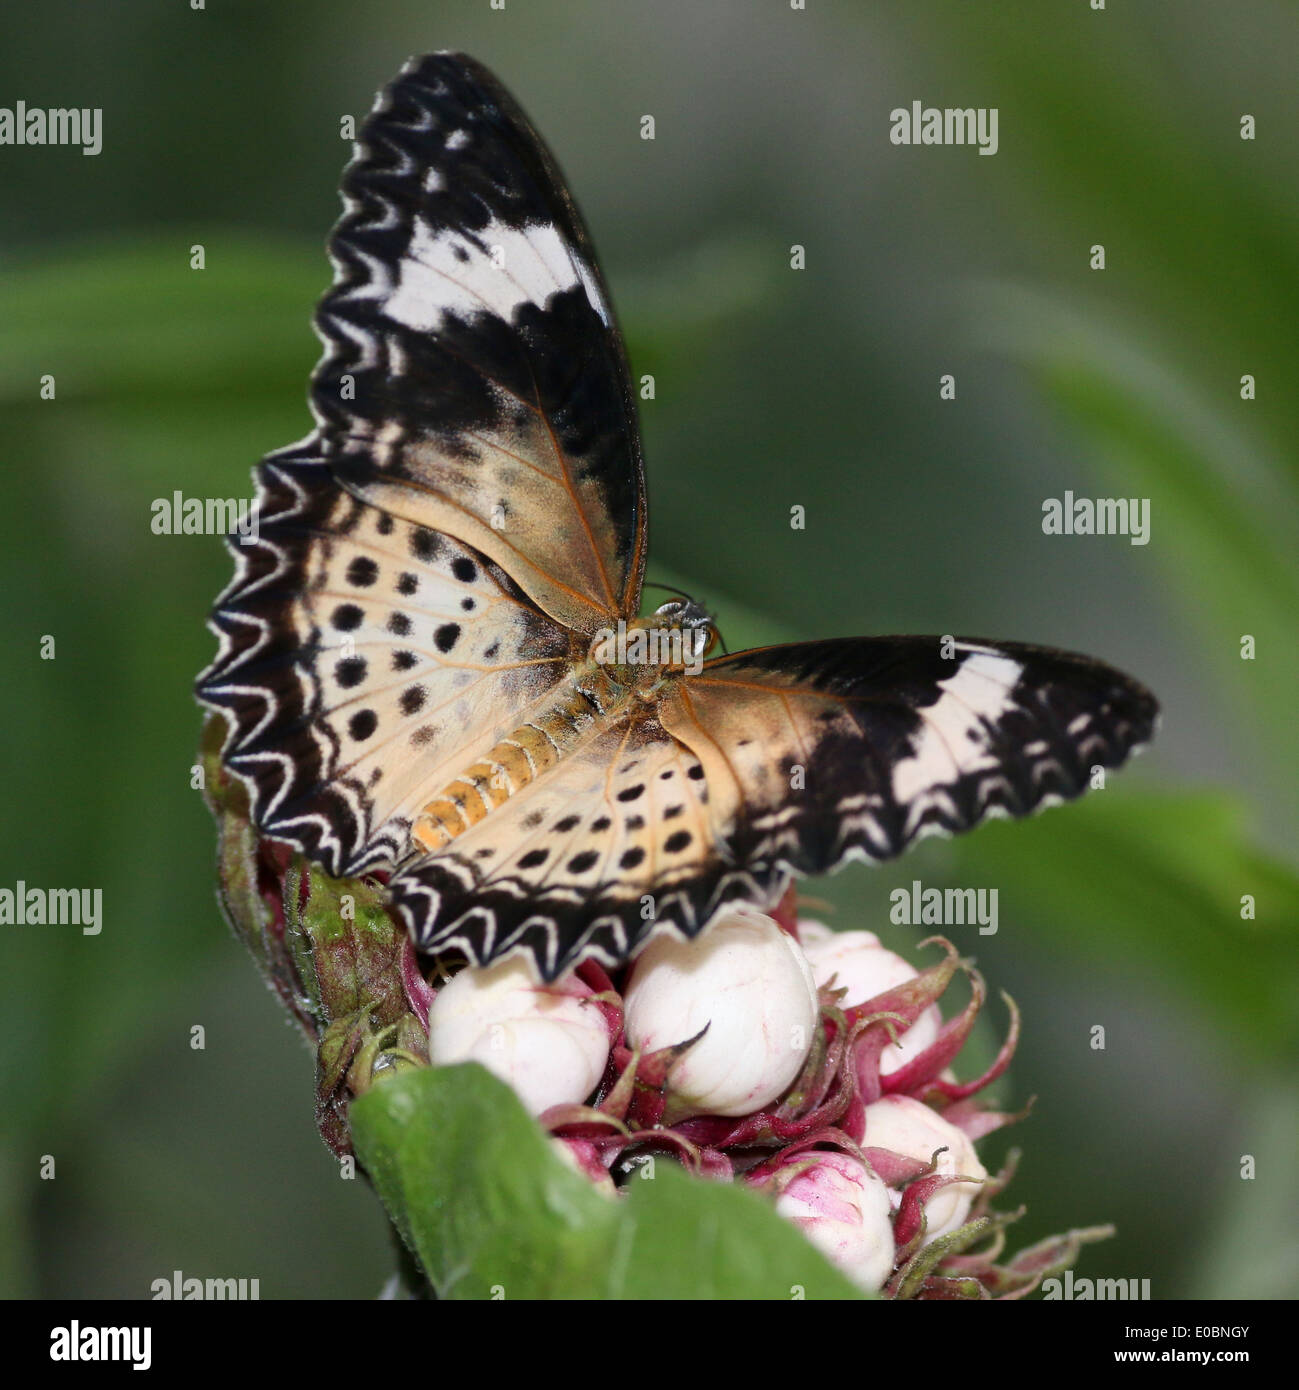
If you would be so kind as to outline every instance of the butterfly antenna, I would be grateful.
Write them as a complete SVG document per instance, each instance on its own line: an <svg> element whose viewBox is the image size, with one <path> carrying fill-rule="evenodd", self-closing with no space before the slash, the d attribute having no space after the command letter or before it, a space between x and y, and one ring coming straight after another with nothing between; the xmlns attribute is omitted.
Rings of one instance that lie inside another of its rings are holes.
<svg viewBox="0 0 1299 1390"><path fill-rule="evenodd" d="M693 601L689 595L677 588L660 583L647 581L641 586L644 588L654 588L670 594L677 598L687 602Z"/></svg>

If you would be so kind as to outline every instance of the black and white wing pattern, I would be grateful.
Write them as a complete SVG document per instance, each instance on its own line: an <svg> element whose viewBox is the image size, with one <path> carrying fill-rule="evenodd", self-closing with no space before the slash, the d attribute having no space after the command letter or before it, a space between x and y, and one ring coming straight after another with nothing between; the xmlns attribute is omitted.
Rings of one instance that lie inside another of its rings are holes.
<svg viewBox="0 0 1299 1390"><path fill-rule="evenodd" d="M587 232L551 154L517 105L491 74L464 55L440 54L411 61L384 93L360 133L358 154L343 176L346 211L329 244L339 279L318 308L316 323L327 349L310 388L322 457L341 486L399 519L455 535L502 566L542 610L568 628L587 634L637 609L646 547L644 482L635 407L622 342Z"/></svg>
<svg viewBox="0 0 1299 1390"><path fill-rule="evenodd" d="M663 727L699 757L708 783L717 841L736 862L756 867L773 863L797 875L833 871L849 860L881 861L895 857L925 835L960 833L991 817L1016 817L1078 796L1087 789L1092 768L1117 768L1153 735L1159 707L1145 687L1107 665L1083 656L1025 644L934 636L858 638L785 645L746 651L708 662L698 677L684 681L659 707Z"/></svg>

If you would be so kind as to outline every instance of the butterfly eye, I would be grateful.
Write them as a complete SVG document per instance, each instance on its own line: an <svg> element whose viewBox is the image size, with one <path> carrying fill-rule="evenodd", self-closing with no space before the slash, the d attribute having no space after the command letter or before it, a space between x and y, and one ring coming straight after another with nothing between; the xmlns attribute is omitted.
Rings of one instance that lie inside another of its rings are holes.
<svg viewBox="0 0 1299 1390"><path fill-rule="evenodd" d="M688 610L689 604L683 599L674 599L659 606L654 613L654 617L663 619L670 625L680 624L683 616Z"/></svg>

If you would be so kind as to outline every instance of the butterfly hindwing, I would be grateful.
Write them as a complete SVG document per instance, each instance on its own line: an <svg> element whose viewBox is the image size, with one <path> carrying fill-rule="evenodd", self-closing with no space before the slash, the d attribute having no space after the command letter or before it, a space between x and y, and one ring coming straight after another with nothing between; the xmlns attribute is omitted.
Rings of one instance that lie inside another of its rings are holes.
<svg viewBox="0 0 1299 1390"><path fill-rule="evenodd" d="M792 876L833 871L851 859L888 860L927 834L961 832L992 816L1017 816L1082 793L1095 767L1115 768L1152 734L1157 707L1147 691L1120 673L1088 658L1021 644L959 641L906 637L813 642L744 652L707 663L700 675L679 680L651 717L607 733L443 851L410 864L390 887L416 942L431 950L458 949L481 963L518 949L530 951L547 979L586 955L624 961L656 925L693 936L727 900L772 903Z"/></svg>
<svg viewBox="0 0 1299 1390"><path fill-rule="evenodd" d="M348 209L329 242L338 277L316 314L326 353L313 378L311 401L321 424L319 450L342 486L400 518L456 535L500 564L542 609L568 628L590 634L614 614L636 612L645 551L645 495L635 408L622 343L587 233L552 156L510 96L484 68L461 55L440 54L411 61L384 93L359 134L357 153L342 180Z"/></svg>
<svg viewBox="0 0 1299 1390"><path fill-rule="evenodd" d="M717 843L708 803L710 793L699 759L646 714L600 736L440 852L412 862L390 882L390 893L419 946L432 951L455 949L482 963L520 949L530 953L547 980L589 954L612 966L624 961L655 927L670 926L689 936L699 932L719 905L734 898L766 901L777 886L779 874L772 866L734 866Z"/></svg>
<svg viewBox="0 0 1299 1390"><path fill-rule="evenodd" d="M962 832L993 816L1020 816L1084 792L1094 767L1114 769L1152 736L1158 706L1147 690L1114 669L1085 657L1024 644L917 637L843 639L758 649L709 662L699 676L680 685L659 710L665 728L701 758L713 798L716 830L738 861L756 865L773 860L798 874L832 871L848 859L887 860L927 834Z"/></svg>
<svg viewBox="0 0 1299 1390"><path fill-rule="evenodd" d="M337 875L393 862L407 853L410 821L434 789L521 722L562 676L569 657L569 637L527 601L492 562L450 538L394 518L329 485L327 468L318 461L269 461L259 468L259 528L255 543L229 540L240 570L213 613L222 652L199 682L199 697L225 714L230 729L224 760L249 786L254 819L263 830L298 847Z"/></svg>

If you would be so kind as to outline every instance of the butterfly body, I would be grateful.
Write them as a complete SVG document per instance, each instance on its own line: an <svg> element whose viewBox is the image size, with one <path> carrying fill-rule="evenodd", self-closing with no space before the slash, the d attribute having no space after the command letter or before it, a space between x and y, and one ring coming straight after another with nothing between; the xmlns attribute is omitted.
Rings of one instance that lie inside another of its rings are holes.
<svg viewBox="0 0 1299 1390"><path fill-rule="evenodd" d="M515 729L431 800L411 827L412 838L426 850L436 851L530 784L581 745L618 725L640 702L654 699L664 679L652 666L607 666L588 659L571 673L530 722Z"/></svg>
<svg viewBox="0 0 1299 1390"><path fill-rule="evenodd" d="M795 875L831 872L850 860L886 861L929 833L953 833L1074 797L1152 735L1158 706L1143 686L1098 661L1044 647L941 636L848 638L710 656L716 630L700 605L680 599L639 617L648 538L636 405L621 341L590 240L553 159L519 108L486 69L459 54L414 58L378 100L343 181L347 210L329 244L337 275L315 318L327 350L311 381L316 431L258 466L259 533L253 545L232 544L238 571L212 614L221 650L198 684L200 700L226 717L225 764L246 783L256 825L338 876L384 870L390 901L421 950L456 950L481 963L522 951L547 980L589 956L616 966L660 928L692 935L735 898L768 906Z"/></svg>

